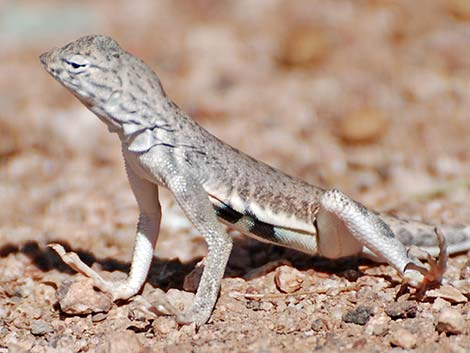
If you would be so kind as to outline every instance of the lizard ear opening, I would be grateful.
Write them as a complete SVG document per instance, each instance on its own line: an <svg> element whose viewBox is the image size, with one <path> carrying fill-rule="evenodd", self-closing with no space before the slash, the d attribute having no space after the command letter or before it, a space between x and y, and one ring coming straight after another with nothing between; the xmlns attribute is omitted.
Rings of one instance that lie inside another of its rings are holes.
<svg viewBox="0 0 470 353"><path fill-rule="evenodd" d="M141 132L142 133L137 134L129 145L128 150L134 152L145 152L149 150L153 147L158 144L158 141L151 130L147 129L146 129Z"/></svg>

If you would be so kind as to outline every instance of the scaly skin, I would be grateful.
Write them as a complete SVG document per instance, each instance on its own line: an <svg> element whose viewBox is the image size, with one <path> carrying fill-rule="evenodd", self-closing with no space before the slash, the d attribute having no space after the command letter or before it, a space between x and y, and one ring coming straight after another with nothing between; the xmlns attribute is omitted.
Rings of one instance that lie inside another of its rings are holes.
<svg viewBox="0 0 470 353"><path fill-rule="evenodd" d="M412 285L441 280L446 258L446 246L437 239L432 226L400 220L371 211L337 190L325 190L295 178L252 158L217 139L185 114L167 97L157 76L144 62L125 51L110 37L92 35L81 38L61 48L42 54L40 59L45 69L103 121L110 131L119 135L129 181L140 210L134 254L130 273L126 281L119 283L108 282L80 261L76 254L66 253L59 245L53 246L68 264L92 278L100 289L110 292L115 299L128 299L139 291L146 279L159 231L161 214L158 196L158 186L168 187L185 214L209 244L202 277L192 306L183 313L178 313L164 301L160 305L169 313L176 314L179 322L200 325L208 321L215 304L223 275L232 247L232 241L220 221L231 224L246 234L265 241L332 258L355 255L365 255L390 264ZM461 251L470 247L470 228L455 227L453 231L445 232L450 251ZM440 260L429 271L417 260L409 256L407 248L411 245L420 245L435 254L440 253Z"/></svg>

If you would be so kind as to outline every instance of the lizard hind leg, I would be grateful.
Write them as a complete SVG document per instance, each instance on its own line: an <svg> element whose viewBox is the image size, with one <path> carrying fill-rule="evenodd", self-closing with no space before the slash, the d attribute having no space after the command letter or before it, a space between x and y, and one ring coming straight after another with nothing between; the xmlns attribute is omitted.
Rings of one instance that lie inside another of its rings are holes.
<svg viewBox="0 0 470 353"><path fill-rule="evenodd" d="M376 214L338 190L329 190L324 193L321 198L316 220L318 230L319 254L328 257L339 257L365 254L369 254L372 259L387 262L393 267L414 286L418 286L423 278L422 272L428 271L418 262L409 256L407 249L396 237L388 225Z"/></svg>

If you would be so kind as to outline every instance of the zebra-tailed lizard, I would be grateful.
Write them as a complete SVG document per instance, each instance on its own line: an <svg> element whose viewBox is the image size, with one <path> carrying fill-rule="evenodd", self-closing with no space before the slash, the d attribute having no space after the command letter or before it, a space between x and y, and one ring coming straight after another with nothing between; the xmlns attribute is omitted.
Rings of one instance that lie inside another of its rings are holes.
<svg viewBox="0 0 470 353"><path fill-rule="evenodd" d="M337 190L325 190L295 178L250 157L216 138L189 117L167 97L157 76L143 61L125 51L111 38L99 35L83 37L61 48L55 49L41 55L40 60L46 70L104 122L110 131L119 135L129 181L140 211L132 263L128 279L117 284L104 280L100 275L80 261L77 255L56 247L63 259L74 268L92 278L97 287L112 294L114 299L127 299L137 294L145 282L159 233L161 210L158 195L158 185L168 188L185 214L208 243L208 252L199 286L191 307L183 313L177 313L178 322L204 324L209 318L216 302L221 282L232 247L232 241L221 222L226 223L246 234L267 242L334 259L347 256L366 256L375 260L390 263L410 285L418 287L432 281L440 281L446 266L446 252L452 253L470 249L470 227L458 226L441 227L443 235L432 226L412 221L406 221L372 211ZM438 262L431 261L429 270L407 251L412 244L435 256L439 254Z"/></svg>

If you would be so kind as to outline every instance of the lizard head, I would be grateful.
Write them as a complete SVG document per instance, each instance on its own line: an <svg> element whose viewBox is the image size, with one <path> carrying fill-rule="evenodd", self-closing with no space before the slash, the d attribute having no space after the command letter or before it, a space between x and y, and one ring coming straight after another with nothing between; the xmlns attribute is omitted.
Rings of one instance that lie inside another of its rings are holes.
<svg viewBox="0 0 470 353"><path fill-rule="evenodd" d="M111 130L118 131L122 128L122 125L142 119L145 114L137 114L141 109L157 105L159 98L166 97L156 74L141 60L124 51L115 40L109 37L100 35L88 35L80 38L62 47L53 49L40 55L41 64L54 78L64 86L101 119L106 123Z"/></svg>
<svg viewBox="0 0 470 353"><path fill-rule="evenodd" d="M109 37L97 35L92 35L83 37L60 48L56 48L41 55L40 60L44 68L58 81L67 88L84 103L88 106L104 102L110 95L115 90L120 88L119 75L113 73L119 65L123 51L115 41Z"/></svg>

